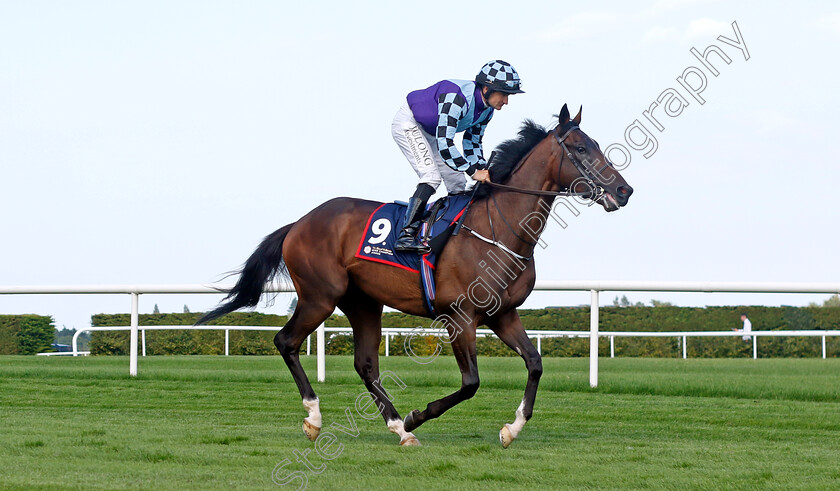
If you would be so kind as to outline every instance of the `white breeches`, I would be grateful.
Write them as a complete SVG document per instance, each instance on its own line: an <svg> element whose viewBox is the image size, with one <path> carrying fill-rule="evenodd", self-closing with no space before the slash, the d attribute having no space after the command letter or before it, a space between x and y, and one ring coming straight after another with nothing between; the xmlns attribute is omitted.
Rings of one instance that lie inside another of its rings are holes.
<svg viewBox="0 0 840 491"><path fill-rule="evenodd" d="M467 188L467 177L464 172L456 171L445 164L440 154L436 139L427 133L423 129L415 119L406 102L396 114L392 123L392 136L414 170L420 178L419 183L425 183L437 189L442 181L449 193L461 193Z"/></svg>

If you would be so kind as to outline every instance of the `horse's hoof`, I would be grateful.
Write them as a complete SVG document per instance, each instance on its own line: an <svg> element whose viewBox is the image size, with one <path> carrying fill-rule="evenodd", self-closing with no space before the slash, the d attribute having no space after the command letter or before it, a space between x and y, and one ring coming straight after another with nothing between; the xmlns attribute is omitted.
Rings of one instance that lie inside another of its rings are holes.
<svg viewBox="0 0 840 491"><path fill-rule="evenodd" d="M509 429L509 425L507 423L500 431L499 435L500 441L502 445L506 450L509 446L513 441L514 437Z"/></svg>
<svg viewBox="0 0 840 491"><path fill-rule="evenodd" d="M413 435L407 435L400 443L401 446L421 446L421 445L418 439Z"/></svg>
<svg viewBox="0 0 840 491"><path fill-rule="evenodd" d="M409 432L414 430L419 426L416 422L416 418L419 417L420 412L417 410L413 410L404 418L404 429Z"/></svg>
<svg viewBox="0 0 840 491"><path fill-rule="evenodd" d="M305 418L303 424L303 432L310 440L314 442L318 438L321 428L314 425L309 422L307 417Z"/></svg>

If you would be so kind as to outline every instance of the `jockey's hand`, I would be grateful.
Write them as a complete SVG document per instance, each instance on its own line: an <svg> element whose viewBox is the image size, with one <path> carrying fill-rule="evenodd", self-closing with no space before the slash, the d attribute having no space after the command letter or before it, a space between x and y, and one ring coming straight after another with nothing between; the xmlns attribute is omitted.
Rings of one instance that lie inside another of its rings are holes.
<svg viewBox="0 0 840 491"><path fill-rule="evenodd" d="M472 179L476 181L489 183L491 180L489 175L489 171L485 169L477 170L471 175Z"/></svg>

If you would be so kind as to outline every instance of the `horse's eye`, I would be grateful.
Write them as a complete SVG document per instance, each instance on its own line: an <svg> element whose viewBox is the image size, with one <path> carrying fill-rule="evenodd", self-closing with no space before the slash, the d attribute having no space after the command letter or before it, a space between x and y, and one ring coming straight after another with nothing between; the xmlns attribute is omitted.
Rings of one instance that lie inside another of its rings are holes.
<svg viewBox="0 0 840 491"><path fill-rule="evenodd" d="M580 153L585 153L586 150L585 147L579 146L578 148L577 146L577 151Z"/></svg>

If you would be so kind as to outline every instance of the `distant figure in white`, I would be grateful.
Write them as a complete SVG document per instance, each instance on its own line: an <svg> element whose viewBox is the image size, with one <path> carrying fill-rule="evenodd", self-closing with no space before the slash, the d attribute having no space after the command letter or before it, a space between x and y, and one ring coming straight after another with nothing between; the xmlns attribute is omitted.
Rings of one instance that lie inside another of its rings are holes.
<svg viewBox="0 0 840 491"><path fill-rule="evenodd" d="M746 313L741 313L741 319L743 323L743 328L740 330L736 330L744 333L743 340L748 342L752 339L750 335L752 329L751 322L748 318Z"/></svg>

